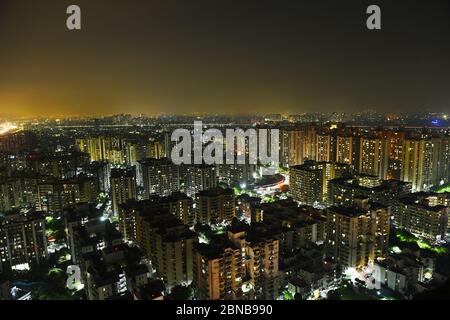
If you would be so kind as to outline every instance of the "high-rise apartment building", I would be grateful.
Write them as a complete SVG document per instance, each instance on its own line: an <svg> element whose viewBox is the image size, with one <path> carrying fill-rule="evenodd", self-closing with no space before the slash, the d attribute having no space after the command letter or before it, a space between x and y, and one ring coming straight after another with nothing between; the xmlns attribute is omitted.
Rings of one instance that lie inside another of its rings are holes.
<svg viewBox="0 0 450 320"><path fill-rule="evenodd" d="M163 158L165 156L165 152L164 143L158 140L153 140L148 143L147 154L147 156L148 158L159 159Z"/></svg>
<svg viewBox="0 0 450 320"><path fill-rule="evenodd" d="M36 196L36 205L38 210L53 213L62 211L66 207L79 203L96 203L98 192L96 188L96 184L94 178L85 176L79 176L72 179L60 180L52 178L46 178L39 182L37 188L35 198Z"/></svg>
<svg viewBox="0 0 450 320"><path fill-rule="evenodd" d="M7 179L0 179L0 211L5 212L11 211L16 209L20 209L22 206L26 204L23 197L24 192L23 188L23 184L21 183L20 179L14 179L11 178Z"/></svg>
<svg viewBox="0 0 450 320"><path fill-rule="evenodd" d="M152 196L149 200L139 201L129 201L126 203L119 206L119 229L126 241L137 242L137 224L138 216L145 214L145 212L159 211L168 212L183 224L190 227L194 225L194 218L193 199L182 193L178 192L166 197Z"/></svg>
<svg viewBox="0 0 450 320"><path fill-rule="evenodd" d="M280 131L280 164L284 167L288 167L302 164L306 157L304 153L305 133L301 128L287 128Z"/></svg>
<svg viewBox="0 0 450 320"><path fill-rule="evenodd" d="M33 263L39 264L43 263L47 257L47 240L44 216L43 213L30 210L18 212L12 212L0 217L0 270L2 270L6 265L16 270L28 270Z"/></svg>
<svg viewBox="0 0 450 320"><path fill-rule="evenodd" d="M188 284L192 281L193 265L193 246L197 239L196 233L192 231L165 208L158 206L151 208L145 206L149 204L146 200L143 205L143 210L137 211L136 226L136 240L139 245L145 252L147 257L158 277L162 279L167 286L170 287L180 284Z"/></svg>
<svg viewBox="0 0 450 320"><path fill-rule="evenodd" d="M330 133L321 133L316 135L316 147L315 149L316 153L315 160L318 162L336 162L336 136Z"/></svg>
<svg viewBox="0 0 450 320"><path fill-rule="evenodd" d="M251 226L253 230L257 230L263 234L269 234L275 239L279 240L279 246L280 254L284 256L290 256L293 252L303 248L309 248L324 242L325 236L326 218L319 209L308 206L299 206L295 201L289 200L282 200L271 203L265 203L253 206Z"/></svg>
<svg viewBox="0 0 450 320"><path fill-rule="evenodd" d="M278 262L279 258L278 240L258 234L252 234L238 227L232 227L225 235L211 240L210 244L197 244L194 250L194 275L193 284L197 291L198 299L211 300L235 300L258 299L274 299L279 295L280 279Z"/></svg>
<svg viewBox="0 0 450 320"><path fill-rule="evenodd" d="M289 175L290 183L290 192L295 200L308 205L316 205L327 201L328 185L328 181L329 181L335 178L345 176L349 174L351 170L350 165L346 164L309 161L307 161L302 165L291 167Z"/></svg>
<svg viewBox="0 0 450 320"><path fill-rule="evenodd" d="M137 142L128 141L124 143L124 148L125 152L124 156L126 165L136 167L140 159L139 146Z"/></svg>
<svg viewBox="0 0 450 320"><path fill-rule="evenodd" d="M138 162L140 163L146 200L152 195L168 196L172 193L180 190L180 166L173 164L171 160L167 158L155 159L149 158Z"/></svg>
<svg viewBox="0 0 450 320"><path fill-rule="evenodd" d="M344 177L330 180L328 186L328 202L333 205L340 206L347 206L352 205L356 197L364 196L368 197L370 201L383 204L387 206L392 206L398 198L406 195L411 192L411 185L410 183L397 180L383 180L376 176L360 175L356 175L351 177Z"/></svg>
<svg viewBox="0 0 450 320"><path fill-rule="evenodd" d="M99 137L91 137L79 139L76 140L76 144L81 151L89 153L92 161L102 161L106 160L115 165L120 165L125 164L125 159L124 144L122 139L120 138L108 136L106 137L101 136Z"/></svg>
<svg viewBox="0 0 450 320"><path fill-rule="evenodd" d="M434 146L432 140L427 138L421 138L417 139L407 139L403 141L402 160L401 180L403 181L412 182L412 191L428 191L433 184L432 178L433 176L433 152Z"/></svg>
<svg viewBox="0 0 450 320"><path fill-rule="evenodd" d="M353 164L354 162L353 151L354 153L354 139L358 139L350 135L337 135L336 140L336 162L340 163L349 164Z"/></svg>
<svg viewBox="0 0 450 320"><path fill-rule="evenodd" d="M124 203L130 200L135 199L137 195L136 190L136 173L134 169L111 169L111 191L112 209L114 214L117 215L119 214L119 206Z"/></svg>
<svg viewBox="0 0 450 320"><path fill-rule="evenodd" d="M358 171L362 174L377 176L383 179L387 179L388 163L388 140L381 138L374 138L362 137L360 145L360 158Z"/></svg>
<svg viewBox="0 0 450 320"><path fill-rule="evenodd" d="M208 224L215 224L225 222L231 222L236 215L236 201L234 191L233 189L214 188L197 193L195 200L195 217L197 223Z"/></svg>
<svg viewBox="0 0 450 320"><path fill-rule="evenodd" d="M68 179L76 177L77 174L80 169L89 164L90 160L90 157L88 153L71 150L72 151L49 153L42 153L34 152L27 155L26 160L26 165L29 170L38 174L52 176L59 179Z"/></svg>
<svg viewBox="0 0 450 320"><path fill-rule="evenodd" d="M125 242L117 245L97 250L86 256L83 276L86 294L89 300L106 300L117 299L126 294L130 294L139 288L145 287L148 283L148 274L149 270L145 264L140 263L140 256L135 254L136 248L130 248Z"/></svg>
<svg viewBox="0 0 450 320"><path fill-rule="evenodd" d="M111 187L110 183L111 173L111 165L106 161L99 162L93 162L86 166L83 171L87 175L93 177L95 180L96 186L98 191L103 193L109 192Z"/></svg>
<svg viewBox="0 0 450 320"><path fill-rule="evenodd" d="M186 171L184 178L185 190L187 195L194 198L196 194L201 191L206 190L217 187L218 178L215 166L209 165L190 165L185 169Z"/></svg>
<svg viewBox="0 0 450 320"><path fill-rule="evenodd" d="M376 133L379 137L387 141L388 165L387 175L386 179L394 179L399 180L401 176L402 161L403 143L406 135L404 131L394 130L383 130Z"/></svg>
<svg viewBox="0 0 450 320"><path fill-rule="evenodd" d="M435 137L432 139L433 145L433 160L432 179L431 177L432 183L436 186L438 186L450 183L450 135L445 135L447 136Z"/></svg>
<svg viewBox="0 0 450 320"><path fill-rule="evenodd" d="M374 262L378 257L382 257L386 252L389 243L390 221L391 214L390 208L380 204L372 203L366 198L355 198L355 205L351 207L343 207L335 206L327 209L327 239L326 243L328 256L332 258L336 263L345 268L347 267L352 268L364 267Z"/></svg>
<svg viewBox="0 0 450 320"><path fill-rule="evenodd" d="M436 197L432 194L424 193L415 193L399 199L393 209L394 217L394 223L398 228L403 229L421 238L427 239L433 243L437 241L441 241L446 240L446 236L448 228L448 222L450 211L450 206L446 205L442 202L436 201Z"/></svg>
<svg viewBox="0 0 450 320"><path fill-rule="evenodd" d="M246 186L255 183L255 175L257 172L257 165L253 164L247 164L232 164L231 165L225 164L218 165L218 176L221 182L223 182L228 185L235 186Z"/></svg>
<svg viewBox="0 0 450 320"><path fill-rule="evenodd" d="M36 204L37 185L41 180L40 175L16 172L6 177L0 177L0 212L5 212L17 210L24 208L33 208Z"/></svg>

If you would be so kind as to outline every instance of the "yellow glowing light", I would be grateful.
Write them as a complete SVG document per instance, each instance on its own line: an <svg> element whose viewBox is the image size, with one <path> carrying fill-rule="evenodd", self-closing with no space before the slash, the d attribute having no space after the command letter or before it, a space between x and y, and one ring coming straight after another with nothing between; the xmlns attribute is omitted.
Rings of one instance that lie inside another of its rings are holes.
<svg viewBox="0 0 450 320"><path fill-rule="evenodd" d="M12 123L6 122L7 123L0 124L0 135L2 135L7 134L7 133L15 130L19 128L18 127Z"/></svg>
<svg viewBox="0 0 450 320"><path fill-rule="evenodd" d="M284 182L282 182L278 184L276 188L280 189L287 184Z"/></svg>
<svg viewBox="0 0 450 320"><path fill-rule="evenodd" d="M321 296L320 293L320 291L318 290L314 290L313 295L315 300L319 300Z"/></svg>

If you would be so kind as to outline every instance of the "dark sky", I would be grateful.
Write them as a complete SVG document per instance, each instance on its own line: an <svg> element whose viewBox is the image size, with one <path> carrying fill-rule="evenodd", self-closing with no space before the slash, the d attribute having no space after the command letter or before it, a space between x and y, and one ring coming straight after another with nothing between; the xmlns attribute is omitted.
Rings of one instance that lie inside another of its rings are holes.
<svg viewBox="0 0 450 320"><path fill-rule="evenodd" d="M297 113L316 111L351 111L368 109L396 111L434 110L443 111L450 109L450 0L372 0L290 0L39 0L0 0L0 116L75 115L124 113L233 113L237 114L274 112ZM66 29L66 6L77 3L82 9L82 30L74 32ZM382 31L366 30L366 9L369 4L378 4L382 10Z"/></svg>

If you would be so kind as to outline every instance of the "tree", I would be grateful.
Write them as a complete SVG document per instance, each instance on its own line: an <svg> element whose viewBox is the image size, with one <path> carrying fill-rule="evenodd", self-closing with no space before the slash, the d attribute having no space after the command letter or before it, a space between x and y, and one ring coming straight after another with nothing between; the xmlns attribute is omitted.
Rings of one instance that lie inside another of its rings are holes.
<svg viewBox="0 0 450 320"><path fill-rule="evenodd" d="M327 294L327 300L341 300L341 298L339 292L336 290L330 290Z"/></svg>
<svg viewBox="0 0 450 320"><path fill-rule="evenodd" d="M189 286L178 285L174 287L173 287L168 297L172 300L193 300L194 298L194 292L193 288Z"/></svg>

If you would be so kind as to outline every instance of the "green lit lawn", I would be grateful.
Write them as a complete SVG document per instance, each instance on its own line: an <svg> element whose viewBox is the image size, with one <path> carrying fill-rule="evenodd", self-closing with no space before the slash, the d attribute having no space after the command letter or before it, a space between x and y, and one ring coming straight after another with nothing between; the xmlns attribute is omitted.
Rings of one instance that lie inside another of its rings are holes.
<svg viewBox="0 0 450 320"><path fill-rule="evenodd" d="M293 295L290 291L286 290L285 291L284 290L282 294L283 296L283 300L294 300L294 296Z"/></svg>
<svg viewBox="0 0 450 320"><path fill-rule="evenodd" d="M444 247L438 247L430 245L429 243L423 240L417 238L413 235L401 231L397 231L396 233L396 237L400 242L409 243L416 243L419 247L420 248L424 250L428 250L436 253L440 255L446 255L448 252L448 248Z"/></svg>
<svg viewBox="0 0 450 320"><path fill-rule="evenodd" d="M444 186L438 189L437 188L437 193L442 193L449 192L450 194L450 185L446 185L448 186Z"/></svg>

